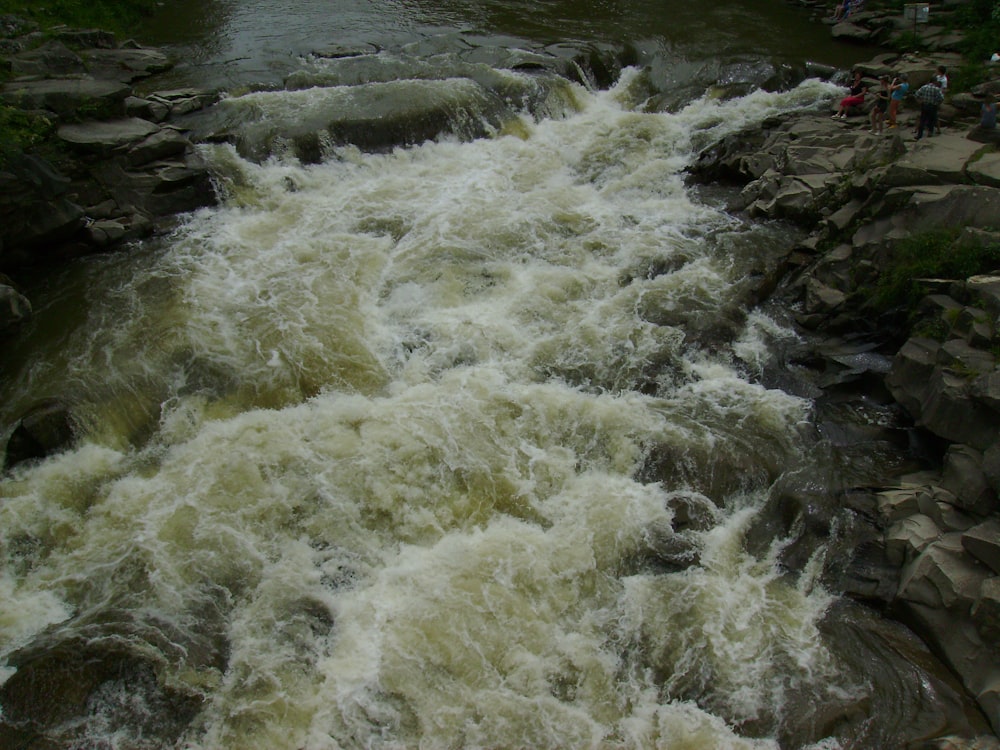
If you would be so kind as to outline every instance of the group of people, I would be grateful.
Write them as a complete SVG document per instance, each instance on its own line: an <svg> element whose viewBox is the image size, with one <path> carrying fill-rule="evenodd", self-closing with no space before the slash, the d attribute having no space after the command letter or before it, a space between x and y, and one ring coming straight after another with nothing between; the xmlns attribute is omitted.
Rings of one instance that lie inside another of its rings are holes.
<svg viewBox="0 0 1000 750"><path fill-rule="evenodd" d="M832 19L836 21L846 20L854 13L861 11L863 8L865 0L841 0L836 7Z"/></svg>
<svg viewBox="0 0 1000 750"><path fill-rule="evenodd" d="M897 119L900 107L911 89L905 72L893 77L882 75L879 80L879 87L874 93L875 101L870 113L871 133L880 135L887 129L898 128ZM915 132L916 140L940 131L937 114L948 87L947 69L943 66L938 66L935 76L926 84L917 89L913 95L920 105L920 114ZM861 71L855 70L848 96L840 101L838 111L833 115L833 119L846 119L849 110L864 103L867 94L871 93L870 88L863 83Z"/></svg>

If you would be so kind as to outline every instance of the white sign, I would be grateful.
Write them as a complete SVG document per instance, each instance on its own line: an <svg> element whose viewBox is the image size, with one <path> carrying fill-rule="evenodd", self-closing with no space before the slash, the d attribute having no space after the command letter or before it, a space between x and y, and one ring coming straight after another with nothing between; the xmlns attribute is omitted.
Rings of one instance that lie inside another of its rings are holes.
<svg viewBox="0 0 1000 750"><path fill-rule="evenodd" d="M915 23L928 23L929 19L929 3L910 3L904 5L904 19Z"/></svg>

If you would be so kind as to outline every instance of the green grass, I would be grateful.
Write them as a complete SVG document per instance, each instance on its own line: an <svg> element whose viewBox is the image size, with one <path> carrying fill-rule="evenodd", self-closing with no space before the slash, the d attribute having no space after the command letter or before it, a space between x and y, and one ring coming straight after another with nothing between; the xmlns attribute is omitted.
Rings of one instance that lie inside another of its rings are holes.
<svg viewBox="0 0 1000 750"><path fill-rule="evenodd" d="M127 32L138 20L152 12L157 6L156 0L0 0L0 15L11 14L37 22L43 29L62 24L74 28L97 28L117 33Z"/></svg>
<svg viewBox="0 0 1000 750"><path fill-rule="evenodd" d="M1000 268L1000 244L984 245L978 242L960 239L958 229L938 229L908 238L897 243L888 262L881 272L872 297L872 304L880 312L902 308L912 313L929 290L920 279L950 279L963 280L971 276Z"/></svg>

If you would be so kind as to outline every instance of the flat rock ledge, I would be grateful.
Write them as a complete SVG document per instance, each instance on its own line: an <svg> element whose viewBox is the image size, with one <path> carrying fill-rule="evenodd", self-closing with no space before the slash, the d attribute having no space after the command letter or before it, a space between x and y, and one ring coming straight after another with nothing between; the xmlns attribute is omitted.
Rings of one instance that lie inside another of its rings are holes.
<svg viewBox="0 0 1000 750"><path fill-rule="evenodd" d="M143 47L130 40L119 44L113 35L103 31L61 29L40 35L26 23L7 23L0 30L0 61L14 76L0 86L0 104L22 110L44 138L27 153L9 155L0 169L0 267L12 274L25 267L49 265L74 256L119 247L169 226L174 215L215 203L216 197L209 172L185 131L174 123L178 118L218 101L217 93L186 89L167 89L139 95L133 85L139 80L149 90L152 78L173 66L161 50ZM11 279L0 284L5 305L0 306L0 330L10 329L30 315L30 303L22 302Z"/></svg>
<svg viewBox="0 0 1000 750"><path fill-rule="evenodd" d="M754 218L790 221L805 229L806 238L789 255L795 269L778 292L804 331L849 341L886 366L866 368L866 377L876 377L918 434L937 447L923 471L907 473L873 492L865 503L846 496L842 504L874 525L874 544L860 548L849 593L881 605L912 626L960 678L996 731L1000 733L1000 338L1000 268L973 277L918 280L927 292L915 321L891 315L874 316L866 298L902 241L947 229L954 245L1000 246L1000 157L992 135L978 130L978 98L973 91L962 105L946 104L942 134L917 141L913 135L917 106L907 102L898 128L880 136L869 132L867 110L845 120L831 120L836 101L827 109L794 113L730 137L703 151L689 170L692 181L728 182L738 187L729 209ZM882 57L858 67L873 74L903 66L918 80L930 77L939 58Z"/></svg>

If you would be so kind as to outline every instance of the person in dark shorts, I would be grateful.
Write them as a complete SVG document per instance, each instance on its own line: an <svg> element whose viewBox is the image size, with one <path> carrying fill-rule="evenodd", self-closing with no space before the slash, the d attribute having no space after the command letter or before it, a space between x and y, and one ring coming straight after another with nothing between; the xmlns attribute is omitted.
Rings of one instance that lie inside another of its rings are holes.
<svg viewBox="0 0 1000 750"><path fill-rule="evenodd" d="M882 134L884 131L885 115L889 105L890 95L890 78L886 75L880 76L880 85L875 94L875 102L870 114L871 124L870 132L874 134Z"/></svg>

